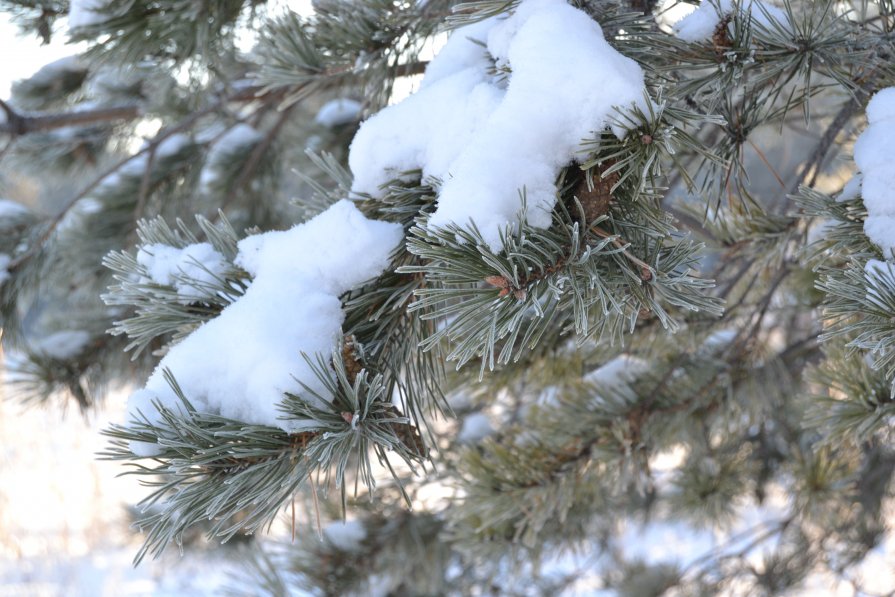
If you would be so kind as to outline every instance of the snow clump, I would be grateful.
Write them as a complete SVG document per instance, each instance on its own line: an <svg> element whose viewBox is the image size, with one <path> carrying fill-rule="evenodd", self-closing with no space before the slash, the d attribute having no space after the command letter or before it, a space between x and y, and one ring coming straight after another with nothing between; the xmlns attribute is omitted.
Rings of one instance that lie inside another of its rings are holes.
<svg viewBox="0 0 895 597"><path fill-rule="evenodd" d="M719 25L732 14L735 8L735 0L703 0L697 9L691 12L674 24L673 29L676 36L684 41L693 43L711 41ZM739 8L742 14L748 14L753 24L758 24L768 29L773 28L776 23L789 30L789 21L785 11L768 3L755 0L742 0L739 4Z"/></svg>
<svg viewBox="0 0 895 597"><path fill-rule="evenodd" d="M136 261L145 268L149 278L142 278L140 283L153 283L161 285L173 286L181 297L181 302L186 304L209 296L208 288L224 278L230 266L225 258L208 243L196 243L183 248L178 248L163 244L153 244L144 246L138 251Z"/></svg>
<svg viewBox="0 0 895 597"><path fill-rule="evenodd" d="M381 186L404 172L421 168L423 177L441 180L437 206L429 221L429 227L476 227L493 252L503 249L500 233L518 221L525 192L528 225L547 229L557 197L554 180L561 169L581 157L582 141L597 136L608 127L621 139L627 131L613 121L617 110L645 104L643 72L634 61L618 53L606 42L598 23L563 0L523 0L511 14L493 17L456 30L427 69L419 91L398 104L386 108L363 123L350 148L349 165L354 176L353 191L381 197Z"/></svg>
<svg viewBox="0 0 895 597"><path fill-rule="evenodd" d="M161 420L153 401L178 412L182 404L164 377L165 370L170 370L183 392L196 409L249 423L275 426L291 433L305 428L300 421L282 419L277 407L285 393L305 394L302 383L324 397L328 394L302 354L328 356L334 348L344 317L339 296L378 275L388 266L390 255L404 238L401 225L367 219L350 201L342 200L312 219L287 231L274 231L250 236L239 242L236 263L254 277L245 294L168 351L143 388L130 397L128 408L131 419ZM158 455L158 445L133 441L130 448L138 457ZM172 269L159 261L155 272L161 277Z"/></svg>
<svg viewBox="0 0 895 597"><path fill-rule="evenodd" d="M362 522L357 520L349 520L344 522L340 521L336 521L329 524L323 529L323 534L326 540L332 545L338 549L345 552L355 552L360 551L363 542L367 536L366 530Z"/></svg>
<svg viewBox="0 0 895 597"><path fill-rule="evenodd" d="M868 126L856 141L854 149L854 160L861 174L860 183L860 191L868 216L864 223L865 234L875 244L881 248L887 259L892 259L895 248L895 172L890 161L895 148L895 86L878 91L870 101L866 110Z"/></svg>
<svg viewBox="0 0 895 597"><path fill-rule="evenodd" d="M354 100L346 98L341 98L327 101L319 110L315 118L316 123L327 128L333 128L358 121L360 119L362 110L362 104Z"/></svg>

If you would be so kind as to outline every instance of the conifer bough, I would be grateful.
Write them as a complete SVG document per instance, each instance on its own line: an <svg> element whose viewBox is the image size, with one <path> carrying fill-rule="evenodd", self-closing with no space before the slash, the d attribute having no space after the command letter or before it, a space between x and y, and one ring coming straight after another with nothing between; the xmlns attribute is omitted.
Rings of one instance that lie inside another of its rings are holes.
<svg viewBox="0 0 895 597"><path fill-rule="evenodd" d="M303 15L251 2L198 3L79 0L68 5L69 37L88 42L84 55L43 68L2 103L3 171L38 164L78 183L50 217L10 201L0 202L0 314L12 384L23 398L40 401L67 391L86 409L109 382L134 381L126 421L111 427L105 457L124 461L154 489L143 503L144 558L200 527L217 540L266 528L296 499L357 519L285 549L269 545L255 557L255 592L426 594L581 590L588 585L621 594L778 594L824 580L873 589L862 567L886 547L895 458L889 445L895 359L895 293L888 206L895 189L887 169L894 82L891 2L478 0L470 3L319 0ZM673 522L694 538L710 525L726 538L699 553L655 561L638 552L630 527L643 520L647 529ZM65 8L8 1L23 28L44 35ZM853 152L860 174L840 191L834 156L862 124L863 107L869 122ZM602 563L565 575L549 573L553 555L571 547L603 556ZM421 72L417 90L395 101L395 88ZM235 43L249 31L260 32L251 51ZM779 135L783 128L805 134L798 141ZM136 152L130 140L152 130Z"/></svg>

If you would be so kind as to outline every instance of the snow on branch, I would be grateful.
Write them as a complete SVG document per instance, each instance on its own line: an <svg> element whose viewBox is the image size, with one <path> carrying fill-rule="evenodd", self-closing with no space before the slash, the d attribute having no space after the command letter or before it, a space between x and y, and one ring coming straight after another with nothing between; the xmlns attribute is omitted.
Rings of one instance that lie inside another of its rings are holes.
<svg viewBox="0 0 895 597"><path fill-rule="evenodd" d="M702 42L713 41L715 36L720 35L724 28L730 27L731 16L736 12L749 18L751 22L768 29L775 25L790 29L789 20L785 11L767 3L750 0L743 0L739 2L732 0L704 0L697 9L686 15L673 25L673 29L677 37L688 42Z"/></svg>
<svg viewBox="0 0 895 597"><path fill-rule="evenodd" d="M353 191L381 197L381 186L403 172L421 169L423 176L442 180L437 207L429 222L430 227L477 227L493 252L502 250L501 231L517 223L522 206L521 191L527 196L527 224L547 229L557 197L555 179L562 168L581 158L581 141L609 127L620 139L627 131L611 124L616 108L643 104L644 76L638 64L615 51L605 40L598 23L562 0L525 0L508 16L493 17L456 30L438 56L429 64L420 92L365 121L351 146L349 164L355 177Z"/></svg>
<svg viewBox="0 0 895 597"><path fill-rule="evenodd" d="M369 220L349 201L342 200L318 216L287 231L275 231L248 237L240 242L236 263L255 277L245 294L170 350L142 389L131 396L128 407L133 419L141 415L152 421L158 418L154 402L176 411L181 403L164 375L169 370L193 405L199 410L246 422L278 427L291 432L301 429L302 421L283 421L277 407L286 394L327 396L327 392L305 356L329 355L335 347L344 317L339 296L384 271L391 254L403 239L401 225ZM157 451L156 445L135 442L131 447L136 455L151 455Z"/></svg>
<svg viewBox="0 0 895 597"><path fill-rule="evenodd" d="M862 175L860 181L862 198L868 213L864 226L865 233L871 241L882 249L887 259L892 259L895 248L895 190L895 175L890 160L895 147L895 86L879 91L870 101L866 109L868 126L855 143L854 156L856 164Z"/></svg>

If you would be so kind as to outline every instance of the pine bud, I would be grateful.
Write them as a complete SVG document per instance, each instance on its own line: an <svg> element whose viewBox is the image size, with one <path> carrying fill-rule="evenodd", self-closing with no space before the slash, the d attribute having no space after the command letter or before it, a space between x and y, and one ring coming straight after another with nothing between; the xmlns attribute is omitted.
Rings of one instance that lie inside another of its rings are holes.
<svg viewBox="0 0 895 597"><path fill-rule="evenodd" d="M620 178L618 172L605 173L613 164L606 164L605 167L599 167L594 170L592 181L594 188L590 188L586 177L578 184L573 193L583 208L584 216L584 224L589 224L608 212L613 198L611 191Z"/></svg>
<svg viewBox="0 0 895 597"><path fill-rule="evenodd" d="M349 383L354 384L356 377L363 369L363 365L361 362L361 353L360 348L353 336L345 336L341 350L341 354Z"/></svg>
<svg viewBox="0 0 895 597"><path fill-rule="evenodd" d="M497 275L492 275L494 276L489 276L484 279L485 282L492 286L503 289L507 289L510 287L510 283L508 279L503 276Z"/></svg>
<svg viewBox="0 0 895 597"><path fill-rule="evenodd" d="M712 42L715 53L719 61L723 59L725 54L733 45L728 33L728 26L731 21L731 17L727 16L719 22L714 31L712 37Z"/></svg>

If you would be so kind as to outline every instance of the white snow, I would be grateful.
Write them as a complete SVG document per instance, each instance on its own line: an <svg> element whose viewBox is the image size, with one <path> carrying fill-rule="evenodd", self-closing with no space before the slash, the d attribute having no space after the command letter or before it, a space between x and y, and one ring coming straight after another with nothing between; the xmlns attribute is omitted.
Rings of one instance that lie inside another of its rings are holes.
<svg viewBox="0 0 895 597"><path fill-rule="evenodd" d="M715 31L724 18L732 14L735 8L735 0L703 0L697 9L684 17L674 25L673 29L678 38L693 43L711 40ZM772 28L774 22L778 23L788 30L790 26L786 12L770 4L756 0L742 0L739 4L742 14L749 14L753 25L758 24L766 28Z"/></svg>
<svg viewBox="0 0 895 597"><path fill-rule="evenodd" d="M398 104L390 106L363 123L352 144L349 157L355 191L381 197L380 186L408 170L421 169L424 176L442 179L437 208L429 220L429 226L476 226L493 252L503 249L499 233L517 222L522 205L520 191L526 191L529 225L548 228L556 198L555 178L561 168L581 157L581 142L610 126L620 138L626 132L611 122L617 108L644 103L643 73L637 64L609 47L600 28L590 17L561 0L524 0L509 17L496 17L456 30L440 53L429 65L420 91ZM494 64L512 69L507 75L493 75Z"/></svg>
<svg viewBox="0 0 895 597"><path fill-rule="evenodd" d="M143 178L150 158L150 151L145 151L150 145L151 141L146 141L141 149L142 153L138 153L128 160L116 171L106 176L96 190L113 187L119 184L123 178ZM167 137L157 144L153 157L154 161L164 160L178 154L186 147L194 142L187 134L176 133Z"/></svg>
<svg viewBox="0 0 895 597"><path fill-rule="evenodd" d="M0 221L9 218L18 218L23 216L27 216L30 212L24 205L14 201L6 199L0 199Z"/></svg>
<svg viewBox="0 0 895 597"><path fill-rule="evenodd" d="M892 258L895 247L895 171L891 166L891 156L895 150L895 87L884 89L873 96L867 107L868 126L855 143L854 152L854 160L861 173L860 190L868 215L863 228L869 239L881 248L886 258Z"/></svg>
<svg viewBox="0 0 895 597"><path fill-rule="evenodd" d="M483 413L472 413L464 418L461 429L457 436L457 441L460 443L472 444L477 443L489 436L494 434L495 431L488 416Z"/></svg>
<svg viewBox="0 0 895 597"><path fill-rule="evenodd" d="M30 81L40 84L49 84L51 83L67 72L77 72L86 71L86 67L79 57L75 55L71 55L58 59L43 66L28 78Z"/></svg>
<svg viewBox="0 0 895 597"><path fill-rule="evenodd" d="M357 520L349 520L344 522L340 521L336 521L329 524L323 529L323 534L326 540L331 544L342 551L351 552L359 551L362 543L367 536L366 530L362 522Z"/></svg>
<svg viewBox="0 0 895 597"><path fill-rule="evenodd" d="M232 127L212 144L209 149L205 164L200 175L200 189L206 193L214 183L224 174L224 170L228 167L227 162L229 158L235 154L247 151L250 147L255 145L263 139L263 135L248 124L238 123Z"/></svg>
<svg viewBox="0 0 895 597"><path fill-rule="evenodd" d="M312 219L287 231L277 231L251 236L241 241L236 262L255 278L243 296L169 350L147 382L144 390L131 396L129 411L133 417L139 409L151 422L159 417L150 401L154 399L175 410L181 404L163 377L164 369L169 369L192 404L198 409L245 422L275 426L291 432L308 427L307 422L282 420L277 407L285 392L304 394L301 381L325 398L325 389L302 356L322 354L327 362L345 319L338 296L381 273L388 266L390 254L404 240L401 225L366 219L352 203L344 199ZM135 455L155 455L156 445L131 445Z"/></svg>
<svg viewBox="0 0 895 597"><path fill-rule="evenodd" d="M737 337L738 331L734 328L725 328L714 331L706 337L701 348L707 352L715 352L725 348Z"/></svg>
<svg viewBox="0 0 895 597"><path fill-rule="evenodd" d="M11 261L11 257L5 253L0 253L0 287L9 279L10 275L8 268Z"/></svg>
<svg viewBox="0 0 895 597"><path fill-rule="evenodd" d="M625 353L615 357L597 369L584 376L583 380L594 385L599 389L601 386L610 387L628 383L649 370L649 362L639 357Z"/></svg>
<svg viewBox="0 0 895 597"><path fill-rule="evenodd" d="M664 0L659 3L655 9L655 19L658 26L661 30L667 33L672 33L674 30L674 25L690 14L697 10L698 6L679 0Z"/></svg>
<svg viewBox="0 0 895 597"><path fill-rule="evenodd" d="M137 254L137 262L145 268L149 277L141 280L144 284L151 282L175 287L184 302L190 302L199 298L209 297L208 287L223 278L229 266L224 256L215 250L210 243L196 243L183 248L178 248L162 244L153 244L142 247Z"/></svg>
<svg viewBox="0 0 895 597"><path fill-rule="evenodd" d="M182 133L175 133L165 138L155 147L153 160L162 160L176 155L192 142L191 138L187 135ZM150 147L151 141L146 141L141 149L143 152L136 155L125 163L120 170L121 174L128 176L143 176L152 151L145 151ZM111 177L116 176L113 173Z"/></svg>
<svg viewBox="0 0 895 597"><path fill-rule="evenodd" d="M857 173L849 179L836 199L837 202L844 202L853 200L860 196L863 176L859 173Z"/></svg>
<svg viewBox="0 0 895 597"><path fill-rule="evenodd" d="M895 87L890 87L878 91L870 101L866 109L867 120L871 123L878 123L895 120Z"/></svg>
<svg viewBox="0 0 895 597"><path fill-rule="evenodd" d="M192 141L189 135L181 133L175 133L162 140L158 145L155 151L155 156L162 159L174 156L182 151L186 146L190 145ZM148 143L145 145L148 147Z"/></svg>
<svg viewBox="0 0 895 597"><path fill-rule="evenodd" d="M131 68L109 64L95 68L87 84L91 97L103 97L115 94L121 90L135 86L146 76L145 69L139 67Z"/></svg>
<svg viewBox="0 0 895 597"><path fill-rule="evenodd" d="M851 21L865 23L870 20L877 19L880 14L879 0L839 0L835 5L836 14L844 17Z"/></svg>
<svg viewBox="0 0 895 597"><path fill-rule="evenodd" d="M327 101L319 110L315 118L315 122L325 127L330 128L355 122L359 120L362 112L362 104L354 100L346 98L341 98Z"/></svg>
<svg viewBox="0 0 895 597"><path fill-rule="evenodd" d="M68 22L70 31L85 27L102 23L109 19L112 15L103 11L108 8L110 4L109 0L71 0L69 4Z"/></svg>
<svg viewBox="0 0 895 597"><path fill-rule="evenodd" d="M49 335L36 342L33 347L34 351L45 355L51 358L59 360L66 360L74 357L81 353L84 348L91 338L90 334L82 330L64 330Z"/></svg>

